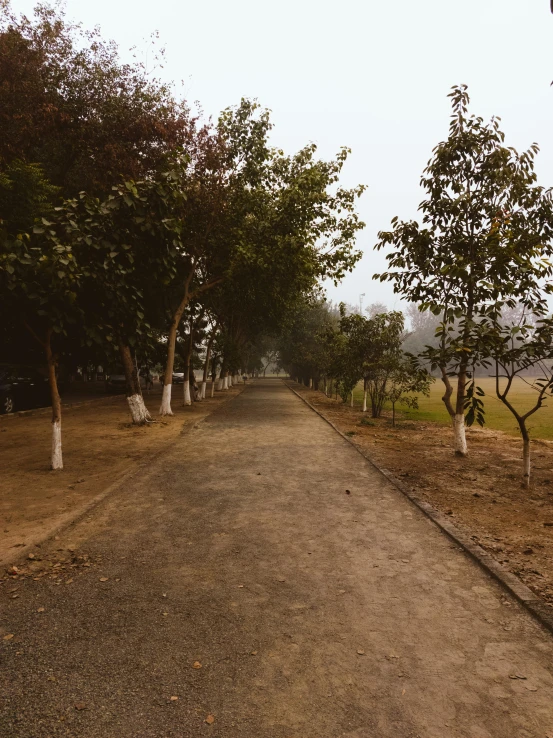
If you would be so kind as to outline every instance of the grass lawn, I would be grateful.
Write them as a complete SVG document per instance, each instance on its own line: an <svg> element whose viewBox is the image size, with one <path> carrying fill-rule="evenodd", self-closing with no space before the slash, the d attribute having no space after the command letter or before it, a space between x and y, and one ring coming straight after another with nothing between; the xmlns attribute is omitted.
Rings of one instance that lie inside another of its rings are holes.
<svg viewBox="0 0 553 738"><path fill-rule="evenodd" d="M486 414L486 427L503 431L512 435L519 435L518 427L514 418L509 411L497 398L495 394L495 380L491 378L477 378L477 384L485 391L484 403ZM419 410L413 410L397 404L396 409L402 417L419 421L431 421L444 424L450 424L449 418L441 398L443 394L443 383L438 379L432 384L429 397L419 396ZM553 400L546 403L528 422L529 431L532 438L553 440ZM519 412L528 410L533 404L536 393L522 380L517 378L509 396L511 402ZM361 382L354 392L354 401L356 406L362 405L363 395L363 386Z"/></svg>

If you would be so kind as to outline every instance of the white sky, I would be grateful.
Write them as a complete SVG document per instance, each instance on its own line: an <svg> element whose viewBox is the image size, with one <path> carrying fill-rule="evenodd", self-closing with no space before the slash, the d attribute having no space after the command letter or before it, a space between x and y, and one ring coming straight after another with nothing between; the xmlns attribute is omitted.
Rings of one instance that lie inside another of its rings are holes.
<svg viewBox="0 0 553 738"><path fill-rule="evenodd" d="M485 117L500 115L508 144L523 149L536 140L542 148L537 162L540 184L553 186L553 20L548 0L304 0L216 0L191 2L184 0L66 0L68 15L89 27L100 24L104 36L118 41L124 59L130 46L146 47L145 39L156 29L167 49L167 63L160 76L181 82L188 102L199 101L206 113L216 116L220 110L239 101L242 96L255 97L273 112L273 143L290 153L311 141L317 142L321 156L330 157L344 144L353 150L342 180L346 184L366 183L369 187L360 204L360 213L367 226L357 241L364 254L363 260L338 288L328 287L330 298L355 303L363 291L365 304L379 300L392 308L396 300L390 285L371 281L372 274L384 268L384 257L372 251L378 230L387 229L394 214L404 219L414 217L421 198L418 181L434 145L446 137L449 118L448 88L457 83L468 83L474 112ZM15 10L30 13L35 0L11 0Z"/></svg>

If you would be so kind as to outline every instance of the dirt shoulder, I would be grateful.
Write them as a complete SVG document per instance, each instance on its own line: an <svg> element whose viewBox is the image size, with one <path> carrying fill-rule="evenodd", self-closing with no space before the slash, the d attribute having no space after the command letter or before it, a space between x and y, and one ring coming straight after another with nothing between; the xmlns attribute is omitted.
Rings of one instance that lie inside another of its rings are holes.
<svg viewBox="0 0 553 738"><path fill-rule="evenodd" d="M49 469L51 430L49 415L43 413L6 419L0 423L0 474L2 494L0 500L0 566L14 561L23 547L42 538L74 516L111 485L133 469L165 448L187 427L206 417L217 407L241 391L238 386L188 407L182 406L182 387L174 387L173 417L156 418L162 393L158 387L145 397L145 401L156 422L146 428L131 425L125 397L120 395L72 408L64 408L62 422L64 470L54 472Z"/></svg>
<svg viewBox="0 0 553 738"><path fill-rule="evenodd" d="M469 458L463 459L454 456L449 427L435 423L409 421L400 418L395 429L386 414L380 420L371 419L370 415L296 383L288 383L343 432L379 466L388 469L413 490L418 496L452 518L453 522L506 568L517 576L553 608L553 444L537 440L533 444L533 482L530 490L525 490L521 483L521 445L519 440L499 431L468 428Z"/></svg>

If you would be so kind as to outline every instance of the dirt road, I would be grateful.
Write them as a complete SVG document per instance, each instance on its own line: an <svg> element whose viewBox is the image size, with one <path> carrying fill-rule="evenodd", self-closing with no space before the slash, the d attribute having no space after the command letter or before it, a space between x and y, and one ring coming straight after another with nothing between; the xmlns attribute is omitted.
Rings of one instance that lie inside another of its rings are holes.
<svg viewBox="0 0 553 738"><path fill-rule="evenodd" d="M553 639L326 424L277 380L260 380L181 439L137 482L136 478L29 564L36 576L3 583L0 639L2 666L0 726L1 738L198 738L543 738L553 735Z"/></svg>

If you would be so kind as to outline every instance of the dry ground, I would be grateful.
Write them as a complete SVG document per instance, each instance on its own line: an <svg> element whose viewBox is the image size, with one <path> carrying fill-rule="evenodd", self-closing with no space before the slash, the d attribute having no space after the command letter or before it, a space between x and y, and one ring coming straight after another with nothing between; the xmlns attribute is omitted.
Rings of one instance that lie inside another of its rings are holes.
<svg viewBox="0 0 553 738"><path fill-rule="evenodd" d="M478 543L553 607L553 445L546 441L533 441L533 480L529 491L521 486L521 444L519 440L500 431L468 429L469 458L463 459L453 456L451 433L448 427L434 423L400 419L395 430L388 416L376 421L367 414L296 383L289 383L381 466L390 470L414 490L418 496L448 515Z"/></svg>
<svg viewBox="0 0 553 738"><path fill-rule="evenodd" d="M49 414L39 413L34 415L15 417L0 416L0 473L1 485L0 508L0 564L13 561L22 546L47 534L139 463L147 460L177 438L184 428L202 419L216 407L240 391L240 387L216 393L214 398L185 408L182 404L182 386L173 387L173 417L157 418L161 394L159 387L145 395L146 403L156 422L146 428L131 425L125 397L120 395L107 400L64 410L62 420L64 471L53 472L49 468L51 429Z"/></svg>

